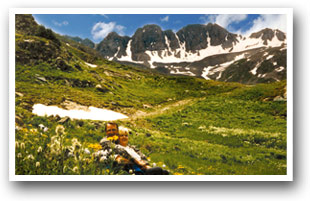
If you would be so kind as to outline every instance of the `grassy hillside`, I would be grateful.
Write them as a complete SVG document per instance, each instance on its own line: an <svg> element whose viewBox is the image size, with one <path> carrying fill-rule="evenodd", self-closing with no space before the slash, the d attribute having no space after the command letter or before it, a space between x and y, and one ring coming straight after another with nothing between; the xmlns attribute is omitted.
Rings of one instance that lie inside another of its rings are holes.
<svg viewBox="0 0 310 201"><path fill-rule="evenodd" d="M165 76L151 71L107 61L88 48L60 36L41 34L27 29L27 32L17 31L16 36L16 96L15 101L16 137L16 174L126 174L102 165L92 153L98 150L98 142L104 135L104 121L62 119L58 117L40 117L31 113L33 105L37 103L62 107L62 103L69 101L83 105L109 109L127 114L130 118L116 122L131 129L129 142L142 150L150 159L151 163L163 166L173 174L286 174L286 101L273 101L276 96L284 96L286 81L250 86L234 83L215 82L197 78L178 76ZM74 157L66 158L69 151ZM83 152L86 147L91 153ZM35 24L32 29L37 30Z"/></svg>

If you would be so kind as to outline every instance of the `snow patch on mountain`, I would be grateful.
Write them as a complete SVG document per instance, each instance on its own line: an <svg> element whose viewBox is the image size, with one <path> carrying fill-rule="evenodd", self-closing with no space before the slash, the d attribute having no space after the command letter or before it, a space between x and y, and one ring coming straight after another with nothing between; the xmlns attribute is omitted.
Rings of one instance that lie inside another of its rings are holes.
<svg viewBox="0 0 310 201"><path fill-rule="evenodd" d="M286 41L281 41L275 36L271 41L267 39L267 46L261 38L254 38L246 37L242 40L235 43L232 48L223 48L222 45L212 46L211 43L211 38L207 32L207 41L209 45L207 48L199 50L193 51L186 51L186 42L182 43L176 34L175 35L179 44L179 48L172 50L170 46L169 39L165 35L165 43L167 47L165 50L156 51L152 51L148 50L144 52L150 57L149 63L151 68L157 68L153 64L154 62L163 63L172 63L187 62L191 62L198 61L206 57L219 54L238 52L255 48L266 47L270 47L268 46L274 47L281 46ZM126 52L128 56L126 57L123 56L118 60L123 61L131 61L131 53L130 49L131 41L130 39Z"/></svg>
<svg viewBox="0 0 310 201"><path fill-rule="evenodd" d="M85 64L93 68L98 67L96 66L98 65L92 64L85 62Z"/></svg>
<svg viewBox="0 0 310 201"><path fill-rule="evenodd" d="M195 74L189 71L181 71L177 68L175 68L169 72L172 74L178 74L192 76L197 76Z"/></svg>
<svg viewBox="0 0 310 201"><path fill-rule="evenodd" d="M129 40L127 45L126 52L126 56L121 56L123 57L117 59L120 61L127 61L131 62L133 61L132 59L131 44L132 40Z"/></svg>
<svg viewBox="0 0 310 201"><path fill-rule="evenodd" d="M279 67L275 69L277 72L280 72L284 70L285 68L282 66Z"/></svg>

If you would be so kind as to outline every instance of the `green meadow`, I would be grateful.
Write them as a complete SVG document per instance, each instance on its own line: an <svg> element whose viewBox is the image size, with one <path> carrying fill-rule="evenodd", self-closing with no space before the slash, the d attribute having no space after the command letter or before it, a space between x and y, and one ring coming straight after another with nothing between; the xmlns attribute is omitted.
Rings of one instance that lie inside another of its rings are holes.
<svg viewBox="0 0 310 201"><path fill-rule="evenodd" d="M286 81L265 84L249 85L219 82L199 78L180 76L166 76L149 70L108 61L73 41L58 36L59 43L43 37L19 34L16 37L16 51L17 61L15 69L15 113L16 127L15 134L16 146L15 153L16 165L15 174L125 174L127 173L104 165L94 157L100 140L104 135L104 121L98 121L75 119L65 119L57 116L41 117L32 113L32 106L38 103L62 107L63 101L69 101L82 105L109 109L127 115L128 119L118 120L117 123L130 129L129 142L139 148L145 155L149 156L150 163L168 170L173 174L180 175L282 175L286 174L287 139L286 100L275 100L285 92ZM48 58L42 57L41 52L48 54ZM90 63L98 67L91 67L86 63ZM68 153L73 154L71 158L67 157Z"/></svg>

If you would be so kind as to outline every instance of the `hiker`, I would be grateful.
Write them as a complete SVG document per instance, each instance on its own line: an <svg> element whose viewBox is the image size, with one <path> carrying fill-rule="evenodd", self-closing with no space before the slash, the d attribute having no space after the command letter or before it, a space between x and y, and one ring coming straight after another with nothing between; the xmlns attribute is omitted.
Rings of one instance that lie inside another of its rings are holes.
<svg viewBox="0 0 310 201"><path fill-rule="evenodd" d="M117 123L109 122L105 124L105 131L106 135L105 137L101 139L100 144L101 145L103 150L107 150L111 149L111 142L115 142L117 140L118 136L119 128Z"/></svg>
<svg viewBox="0 0 310 201"><path fill-rule="evenodd" d="M129 173L132 168L135 174L156 175L167 175L170 173L169 172L159 167L151 167L148 162L146 156L136 148L133 146L128 144L129 138L128 133L129 135L129 132L127 128L121 127L119 129L119 138L116 142L115 151L116 149L116 159L117 163L124 166L124 170L125 168Z"/></svg>

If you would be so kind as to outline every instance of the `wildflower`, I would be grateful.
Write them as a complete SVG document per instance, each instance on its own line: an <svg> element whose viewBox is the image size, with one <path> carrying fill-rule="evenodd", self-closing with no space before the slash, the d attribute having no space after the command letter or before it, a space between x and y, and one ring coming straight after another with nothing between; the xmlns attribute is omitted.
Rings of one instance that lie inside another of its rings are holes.
<svg viewBox="0 0 310 201"><path fill-rule="evenodd" d="M114 141L118 140L118 136L116 135L114 135L113 138Z"/></svg>
<svg viewBox="0 0 310 201"><path fill-rule="evenodd" d="M174 175L184 175L182 173L176 172L175 171Z"/></svg>
<svg viewBox="0 0 310 201"><path fill-rule="evenodd" d="M37 151L38 153L42 152L42 148L43 147L39 146Z"/></svg>
<svg viewBox="0 0 310 201"><path fill-rule="evenodd" d="M21 149L25 149L25 143L21 143L20 146Z"/></svg>
<svg viewBox="0 0 310 201"><path fill-rule="evenodd" d="M102 158L101 156L99 161L102 162L103 162L107 159L106 156L102 156Z"/></svg>
<svg viewBox="0 0 310 201"><path fill-rule="evenodd" d="M36 162L36 166L37 168L40 167L40 162Z"/></svg>
<svg viewBox="0 0 310 201"><path fill-rule="evenodd" d="M41 134L42 137L47 138L48 138L48 136L44 134Z"/></svg>
<svg viewBox="0 0 310 201"><path fill-rule="evenodd" d="M64 126L60 125L57 125L55 130L56 134L58 134L60 136L64 134L65 134L65 130Z"/></svg>
<svg viewBox="0 0 310 201"><path fill-rule="evenodd" d="M164 164L161 166L164 168L167 166Z"/></svg>
<svg viewBox="0 0 310 201"><path fill-rule="evenodd" d="M15 127L16 130L22 130L22 128L17 125Z"/></svg>
<svg viewBox="0 0 310 201"><path fill-rule="evenodd" d="M86 147L84 150L85 155L86 154L90 154L90 152Z"/></svg>
<svg viewBox="0 0 310 201"><path fill-rule="evenodd" d="M75 149L79 149L81 147L81 143L75 138L73 138L72 141L72 145L74 148Z"/></svg>
<svg viewBox="0 0 310 201"><path fill-rule="evenodd" d="M34 158L32 154L31 154L27 156L27 159L34 160Z"/></svg>
<svg viewBox="0 0 310 201"><path fill-rule="evenodd" d="M91 144L87 147L94 149L96 151L103 149L101 148L103 147L99 144Z"/></svg>
<svg viewBox="0 0 310 201"><path fill-rule="evenodd" d="M18 148L19 148L19 142L17 140L15 143L15 147Z"/></svg>
<svg viewBox="0 0 310 201"><path fill-rule="evenodd" d="M22 128L22 130L21 128L22 132L26 133L27 131L28 133L28 129L26 128Z"/></svg>
<svg viewBox="0 0 310 201"><path fill-rule="evenodd" d="M152 159L149 157L147 157L147 160L150 161Z"/></svg>
<svg viewBox="0 0 310 201"><path fill-rule="evenodd" d="M30 129L30 132L34 134L38 132L38 130L36 129L32 129L34 128Z"/></svg>
<svg viewBox="0 0 310 201"><path fill-rule="evenodd" d="M78 173L78 167L76 165L72 170L73 172Z"/></svg>
<svg viewBox="0 0 310 201"><path fill-rule="evenodd" d="M180 166L179 164L178 169L183 169L184 168L181 164Z"/></svg>
<svg viewBox="0 0 310 201"><path fill-rule="evenodd" d="M22 154L20 153L18 153L17 156L17 158L22 158Z"/></svg>
<svg viewBox="0 0 310 201"><path fill-rule="evenodd" d="M109 137L108 136L107 140L111 141L115 142L114 141L118 140L118 136L116 135L113 136Z"/></svg>
<svg viewBox="0 0 310 201"><path fill-rule="evenodd" d="M108 173L111 171L108 169L105 171Z"/></svg>
<svg viewBox="0 0 310 201"><path fill-rule="evenodd" d="M151 164L153 165L154 168L156 165L156 163Z"/></svg>
<svg viewBox="0 0 310 201"><path fill-rule="evenodd" d="M130 168L129 173L132 174L133 172L132 168L131 170Z"/></svg>
<svg viewBox="0 0 310 201"><path fill-rule="evenodd" d="M44 131L42 132L47 132L48 130L49 129L42 124L39 124L39 128L42 130Z"/></svg>
<svg viewBox="0 0 310 201"><path fill-rule="evenodd" d="M38 125L40 129L43 129L45 126L42 124L40 124Z"/></svg>

